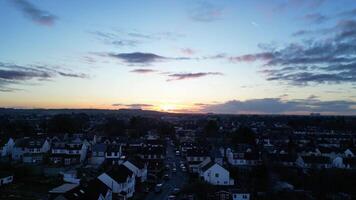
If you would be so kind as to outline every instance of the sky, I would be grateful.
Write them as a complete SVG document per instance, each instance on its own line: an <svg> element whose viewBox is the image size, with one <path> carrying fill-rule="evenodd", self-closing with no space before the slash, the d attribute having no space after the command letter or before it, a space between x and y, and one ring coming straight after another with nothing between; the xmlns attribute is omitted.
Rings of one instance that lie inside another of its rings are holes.
<svg viewBox="0 0 356 200"><path fill-rule="evenodd" d="M53 0L49 1L37 0L1 0L0 6L0 107L13 108L91 108L114 109L127 108L177 112L245 114L307 114L316 112L331 115L356 115L356 1L352 0L214 0L121 0L89 1L85 0L67 1Z"/></svg>

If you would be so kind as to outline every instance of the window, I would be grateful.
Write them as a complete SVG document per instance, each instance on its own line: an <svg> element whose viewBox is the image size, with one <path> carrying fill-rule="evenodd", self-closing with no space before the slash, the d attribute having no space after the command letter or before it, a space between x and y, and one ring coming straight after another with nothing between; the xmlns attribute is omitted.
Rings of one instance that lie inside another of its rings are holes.
<svg viewBox="0 0 356 200"><path fill-rule="evenodd" d="M217 173L215 173L215 177L219 177L219 174Z"/></svg>

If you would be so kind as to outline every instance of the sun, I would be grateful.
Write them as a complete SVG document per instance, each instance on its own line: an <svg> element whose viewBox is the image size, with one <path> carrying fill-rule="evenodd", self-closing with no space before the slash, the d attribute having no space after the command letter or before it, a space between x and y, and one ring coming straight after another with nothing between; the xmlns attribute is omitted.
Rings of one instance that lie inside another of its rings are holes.
<svg viewBox="0 0 356 200"><path fill-rule="evenodd" d="M175 110L177 108L173 105L168 104L164 104L158 107L160 107L160 110L167 112Z"/></svg>

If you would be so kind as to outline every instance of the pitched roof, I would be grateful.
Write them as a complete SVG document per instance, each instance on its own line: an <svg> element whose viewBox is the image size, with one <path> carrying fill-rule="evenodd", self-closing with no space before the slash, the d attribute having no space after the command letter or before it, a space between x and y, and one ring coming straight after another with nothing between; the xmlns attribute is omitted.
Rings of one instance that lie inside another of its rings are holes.
<svg viewBox="0 0 356 200"><path fill-rule="evenodd" d="M69 191L64 194L64 197L69 200L97 200L101 194L102 195L105 196L107 192L109 189L107 186L98 179L97 178L91 181L86 184L83 184Z"/></svg>
<svg viewBox="0 0 356 200"><path fill-rule="evenodd" d="M209 162L209 163L205 165L201 168L203 172L204 171L205 171L212 167L212 166L217 163L212 162Z"/></svg>
<svg viewBox="0 0 356 200"><path fill-rule="evenodd" d="M130 169L125 166L121 164L122 165L115 166L109 171L105 174L107 174L113 179L119 183L126 182L127 178L128 177L133 175L133 173Z"/></svg>

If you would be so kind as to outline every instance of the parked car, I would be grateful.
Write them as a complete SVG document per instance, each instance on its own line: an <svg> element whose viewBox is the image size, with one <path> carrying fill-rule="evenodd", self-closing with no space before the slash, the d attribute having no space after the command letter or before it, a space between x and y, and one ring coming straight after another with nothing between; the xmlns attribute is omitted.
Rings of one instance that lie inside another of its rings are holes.
<svg viewBox="0 0 356 200"><path fill-rule="evenodd" d="M165 174L163 178L165 180L169 180L169 178L170 178L168 174Z"/></svg>
<svg viewBox="0 0 356 200"><path fill-rule="evenodd" d="M155 187L155 191L156 193L160 193L162 190L163 184L161 183L157 184Z"/></svg>
<svg viewBox="0 0 356 200"><path fill-rule="evenodd" d="M175 169L174 167L172 170L172 173L176 173L177 171L176 167Z"/></svg>
<svg viewBox="0 0 356 200"><path fill-rule="evenodd" d="M180 191L180 189L178 188L174 188L173 190L173 194L177 195Z"/></svg>
<svg viewBox="0 0 356 200"><path fill-rule="evenodd" d="M176 200L176 196L174 195L170 195L168 198L168 200Z"/></svg>

